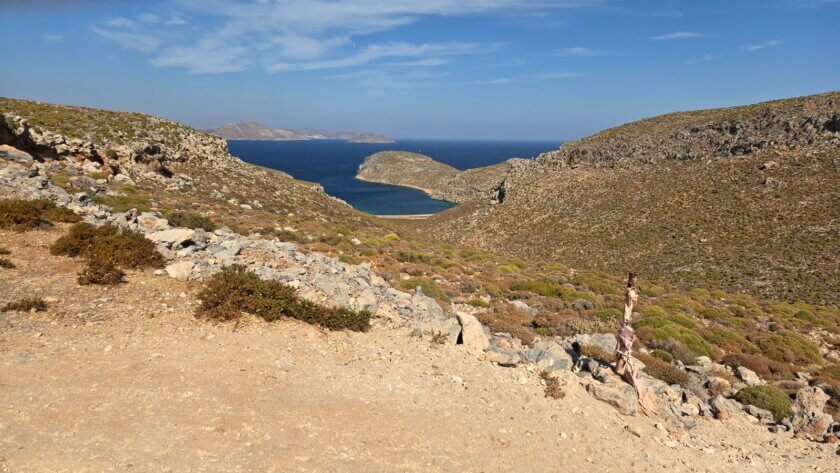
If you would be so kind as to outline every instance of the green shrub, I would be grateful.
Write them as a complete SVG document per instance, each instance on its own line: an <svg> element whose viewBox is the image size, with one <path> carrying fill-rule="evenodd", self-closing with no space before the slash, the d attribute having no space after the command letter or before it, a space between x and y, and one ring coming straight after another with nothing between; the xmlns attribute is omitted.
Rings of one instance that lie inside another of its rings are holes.
<svg viewBox="0 0 840 473"><path fill-rule="evenodd" d="M58 207L52 202L45 200L0 199L0 228L9 229L21 232L50 226L52 222L65 222L69 223L81 221L80 217L66 208Z"/></svg>
<svg viewBox="0 0 840 473"><path fill-rule="evenodd" d="M212 277L197 295L201 303L197 311L197 316L218 320L229 320L237 318L242 311L251 313L268 321L276 320L282 317L289 317L335 330L347 329L355 331L365 331L369 328L371 315L367 310L358 312L343 308L328 308L300 298L291 287L274 280L261 280L257 275L241 265L234 265L224 269Z"/></svg>
<svg viewBox="0 0 840 473"><path fill-rule="evenodd" d="M665 350L659 349L655 349L651 351L650 355L667 363L673 363L674 359L673 355Z"/></svg>
<svg viewBox="0 0 840 473"><path fill-rule="evenodd" d="M14 311L29 312L33 310L37 312L46 311L48 307L46 302L38 297L30 297L8 303L3 307L2 312Z"/></svg>
<svg viewBox="0 0 840 473"><path fill-rule="evenodd" d="M170 225L177 227L183 227L195 229L202 229L206 231L211 232L217 228L214 222L209 218L200 214L192 212L174 211L165 215Z"/></svg>
<svg viewBox="0 0 840 473"><path fill-rule="evenodd" d="M757 385L753 386L748 386L738 391L735 396L735 399L745 405L752 405L770 411L773 415L775 420L779 422L788 417L792 416L791 403L789 396L784 391L777 387L770 385Z"/></svg>
<svg viewBox="0 0 840 473"><path fill-rule="evenodd" d="M432 279L424 277L414 277L400 282L401 287L408 289L413 289L420 287L422 291L426 296L442 301L447 302L449 301L449 297Z"/></svg>
<svg viewBox="0 0 840 473"><path fill-rule="evenodd" d="M138 191L134 186L128 185L123 185L119 189L124 195L100 195L94 196L92 200L96 202L110 207L117 212L126 212L133 209L136 209L141 212L151 211L150 198Z"/></svg>
<svg viewBox="0 0 840 473"><path fill-rule="evenodd" d="M81 271L77 274L77 282L81 285L104 285L108 286L120 284L125 282L125 273L121 270L112 262L108 260L97 261L89 260Z"/></svg>
<svg viewBox="0 0 840 473"><path fill-rule="evenodd" d="M759 351L757 347L746 339L743 335L728 329L720 328L704 334L704 338L711 343L716 346L727 352L740 353L755 353Z"/></svg>
<svg viewBox="0 0 840 473"><path fill-rule="evenodd" d="M611 308L607 309L600 310L595 313L595 317L600 320L606 322L616 321L623 316L623 310L616 308Z"/></svg>
<svg viewBox="0 0 840 473"><path fill-rule="evenodd" d="M786 333L772 335L757 341L757 345L767 357L776 361L783 362L803 364L822 364L822 359L819 347L813 343L791 332L784 332Z"/></svg>
<svg viewBox="0 0 840 473"><path fill-rule="evenodd" d="M684 387L688 385L690 378L687 374L672 364L654 356L642 353L637 353L633 355L645 365L644 371L651 376L665 382L670 385L677 384Z"/></svg>
<svg viewBox="0 0 840 473"><path fill-rule="evenodd" d="M82 256L98 262L108 261L120 267L128 269L136 269L149 267L160 268L164 266L164 258L156 249L155 245L140 233L128 230L120 230L110 225L98 227L85 223L79 223L72 226L66 235L62 236L51 245L50 252L55 255L64 255L73 257Z"/></svg>
<svg viewBox="0 0 840 473"><path fill-rule="evenodd" d="M801 309L792 316L795 318L811 324L818 324L821 320L817 317L810 311L806 309Z"/></svg>
<svg viewBox="0 0 840 473"><path fill-rule="evenodd" d="M414 252L406 251L398 251L395 256L398 261L406 263L411 263L430 264L432 259L431 255L423 253Z"/></svg>
<svg viewBox="0 0 840 473"><path fill-rule="evenodd" d="M0 257L0 268L8 269L12 269L16 268L16 266L12 261L7 258L3 257Z"/></svg>
<svg viewBox="0 0 840 473"><path fill-rule="evenodd" d="M835 364L829 365L821 369L820 374L824 376L835 380L840 382L840 364Z"/></svg>
<svg viewBox="0 0 840 473"><path fill-rule="evenodd" d="M468 304L474 307L481 308L485 308L489 307L490 304L486 301L482 299L473 299L468 302Z"/></svg>
<svg viewBox="0 0 840 473"><path fill-rule="evenodd" d="M496 266L495 270L500 273L505 274L512 274L520 272L520 268L513 264L500 264Z"/></svg>

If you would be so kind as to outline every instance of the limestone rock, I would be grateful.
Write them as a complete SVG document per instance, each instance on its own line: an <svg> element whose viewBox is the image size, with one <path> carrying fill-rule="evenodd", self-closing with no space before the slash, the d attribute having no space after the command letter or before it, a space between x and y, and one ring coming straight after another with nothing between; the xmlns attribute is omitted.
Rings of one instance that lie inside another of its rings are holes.
<svg viewBox="0 0 840 473"><path fill-rule="evenodd" d="M739 365L736 369L736 373L739 379L745 382L749 386L766 384L755 372L747 368Z"/></svg>
<svg viewBox="0 0 840 473"><path fill-rule="evenodd" d="M818 437L824 435L834 422L832 416L824 412L825 405L830 397L818 387L806 387L798 391L794 402L792 406L793 414L791 421L794 431L803 433Z"/></svg>
<svg viewBox="0 0 840 473"><path fill-rule="evenodd" d="M195 262L187 260L175 263L166 266L165 270L167 274L171 277L175 279L182 280L187 280L191 278L193 271L195 267Z"/></svg>
<svg viewBox="0 0 840 473"><path fill-rule="evenodd" d="M456 312L457 319L461 326L461 341L469 354L479 357L483 355L490 346L489 338L485 333L481 324L473 315L463 312Z"/></svg>
<svg viewBox="0 0 840 473"><path fill-rule="evenodd" d="M613 406L622 414L627 415L635 415L638 411L638 403L635 391L630 385L623 383L604 384L597 382L591 382L587 387L587 391L594 397Z"/></svg>

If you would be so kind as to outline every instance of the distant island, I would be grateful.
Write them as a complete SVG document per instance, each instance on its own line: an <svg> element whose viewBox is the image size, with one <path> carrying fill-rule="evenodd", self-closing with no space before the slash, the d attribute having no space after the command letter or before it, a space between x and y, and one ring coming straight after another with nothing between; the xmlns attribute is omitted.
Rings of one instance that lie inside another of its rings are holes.
<svg viewBox="0 0 840 473"><path fill-rule="evenodd" d="M492 193L500 184L515 163L522 160L515 158L498 164L462 171L421 154L404 151L382 151L367 157L359 167L356 178L364 181L403 186L417 189L423 191L433 198L456 203L461 203L480 198L490 199Z"/></svg>
<svg viewBox="0 0 840 473"><path fill-rule="evenodd" d="M221 137L227 140L251 140L282 141L328 139L344 140L354 143L393 143L393 140L383 135L372 133L336 132L318 129L297 129L293 130L269 128L257 122L245 122L241 123L230 123L218 128L201 130L206 133Z"/></svg>

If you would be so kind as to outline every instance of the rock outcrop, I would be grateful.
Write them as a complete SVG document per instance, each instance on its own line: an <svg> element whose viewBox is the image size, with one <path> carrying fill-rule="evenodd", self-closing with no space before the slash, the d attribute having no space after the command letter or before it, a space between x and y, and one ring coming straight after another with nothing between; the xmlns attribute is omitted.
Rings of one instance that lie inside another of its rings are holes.
<svg viewBox="0 0 840 473"><path fill-rule="evenodd" d="M488 201L493 198L493 190L498 187L515 162L520 160L514 159L491 166L470 169L462 171L421 154L402 151L382 151L367 157L359 167L356 178L365 181L409 187L425 191L431 198L457 203L461 203L478 199Z"/></svg>

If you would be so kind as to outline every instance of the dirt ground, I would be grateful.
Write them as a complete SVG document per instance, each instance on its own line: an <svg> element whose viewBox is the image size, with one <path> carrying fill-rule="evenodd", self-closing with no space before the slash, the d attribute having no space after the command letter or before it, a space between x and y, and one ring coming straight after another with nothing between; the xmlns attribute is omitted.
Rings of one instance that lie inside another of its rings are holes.
<svg viewBox="0 0 840 473"><path fill-rule="evenodd" d="M20 234L0 231L0 245L10 248L16 269L0 269L0 303L35 294L51 301L49 311L37 313L0 312L0 472L88 472L111 471L164 472L501 472L596 471L601 472L840 472L837 445L823 445L773 434L743 418L725 422L698 420L698 427L678 438L670 436L645 417L625 417L585 393L570 373L564 400L546 399L537 373L524 368L503 368L470 358L460 347L444 347L410 337L407 332L378 325L368 333L324 332L293 320L269 324L250 319L237 327L212 324L193 318L196 286L146 272L130 274L128 284L113 288L77 286L78 260L50 256L46 248L62 231L58 229Z"/></svg>

